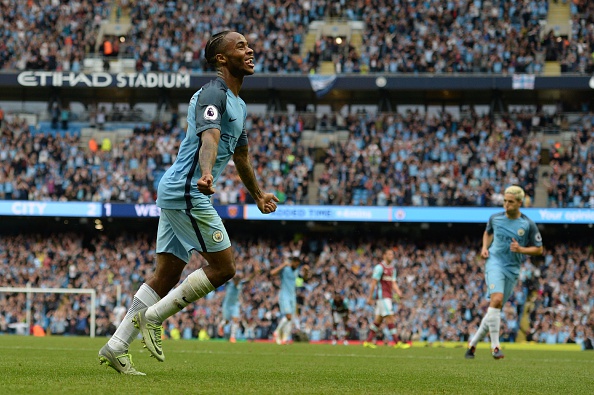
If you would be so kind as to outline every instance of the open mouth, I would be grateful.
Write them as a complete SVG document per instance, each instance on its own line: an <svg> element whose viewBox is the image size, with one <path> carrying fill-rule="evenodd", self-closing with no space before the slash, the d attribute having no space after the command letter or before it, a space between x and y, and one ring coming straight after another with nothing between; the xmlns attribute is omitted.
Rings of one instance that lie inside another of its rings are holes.
<svg viewBox="0 0 594 395"><path fill-rule="evenodd" d="M253 58L251 58L245 61L246 65L248 65L250 67L254 67L254 65Z"/></svg>

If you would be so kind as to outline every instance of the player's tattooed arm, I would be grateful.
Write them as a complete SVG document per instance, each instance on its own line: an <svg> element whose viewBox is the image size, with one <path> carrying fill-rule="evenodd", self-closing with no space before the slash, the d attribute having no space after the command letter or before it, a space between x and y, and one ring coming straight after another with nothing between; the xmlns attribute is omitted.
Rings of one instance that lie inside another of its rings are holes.
<svg viewBox="0 0 594 395"><path fill-rule="evenodd" d="M242 181L252 197L255 200L261 199L263 193L258 184L255 176L254 171L249 159L248 145L236 147L233 158L237 171Z"/></svg>
<svg viewBox="0 0 594 395"><path fill-rule="evenodd" d="M201 144L199 154L199 163L202 176L198 181L197 184L199 191L206 195L211 195L215 192L213 183L214 179L212 174L212 170L216 161L220 136L220 130L216 129L209 129L201 133Z"/></svg>
<svg viewBox="0 0 594 395"><path fill-rule="evenodd" d="M265 214L269 214L276 211L277 206L276 204L280 200L272 193L264 193L259 187L250 159L247 145L243 145L235 148L233 159L238 173L243 183L256 203L260 211Z"/></svg>
<svg viewBox="0 0 594 395"><path fill-rule="evenodd" d="M216 129L209 129L204 131L201 136L202 142L199 155L199 162L202 174L212 174L212 170L217 156L219 140L220 140L220 130Z"/></svg>

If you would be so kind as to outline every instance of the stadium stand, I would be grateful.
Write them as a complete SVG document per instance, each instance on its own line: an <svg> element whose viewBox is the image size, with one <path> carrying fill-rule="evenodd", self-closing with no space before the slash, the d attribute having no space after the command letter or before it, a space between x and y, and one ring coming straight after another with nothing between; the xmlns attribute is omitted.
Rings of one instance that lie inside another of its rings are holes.
<svg viewBox="0 0 594 395"><path fill-rule="evenodd" d="M256 260L264 267L244 293L243 329L251 328L256 339L268 339L280 315L277 303L278 279L269 277L268 270L278 265L286 252L301 248L303 260L311 266L314 277L299 290L300 329L313 341L330 339L332 324L326 311L324 293L338 284L349 299L351 314L349 339L364 339L372 312L366 302L373 265L383 248L389 245L396 250L399 283L404 292L397 314L399 332L404 338L436 345L444 341L467 341L470 329L477 325L485 305L483 298L483 275L473 240L415 243L400 241L332 236L331 239L280 242L269 239L254 240L240 239L235 245L238 261L248 269ZM23 286L28 282L38 287L94 288L98 290L97 335L108 335L121 318L121 306L129 303L136 289L151 271L154 259L154 241L150 235L126 233L119 236L98 235L84 238L76 234L24 234L2 238L0 250L2 286ZM541 265L528 259L522 266L521 281L505 311L502 336L506 341L528 340L547 343L581 342L587 337L588 326L594 322L592 307L593 299L594 257L588 246L574 243L550 245ZM89 334L89 296L67 295L42 295L33 298L34 322L54 335ZM167 336L194 339L203 328L211 338L215 338L223 292L219 291L165 322ZM25 300L23 294L0 294L0 333L15 333L14 323L22 322ZM121 285L121 299L117 300L116 285Z"/></svg>
<svg viewBox="0 0 594 395"><path fill-rule="evenodd" d="M489 75L493 87L479 104L490 109L477 114L471 94L444 87L422 95L398 91L386 99L389 109L361 110L351 96L336 94L322 103L336 106L322 115L313 92L307 92L307 103L291 102L296 111L250 113L246 124L253 146L254 170L267 190L273 190L285 205L304 204L372 206L500 206L504 186L519 183L527 192L526 206L594 209L594 105L590 90L572 97L577 90L525 88L506 92L515 109L493 99L497 80L513 74L555 76L578 74L584 78L594 72L594 5L588 1L406 1L235 1L56 1L0 2L0 68L8 73L25 70L86 73L175 72L212 76L201 54L210 32L228 28L247 32L256 57L256 71L265 75L306 74L412 74L411 78L452 77ZM109 90L107 108L98 103L96 86L67 92L39 86L5 90L19 101L47 100L49 109L39 114L3 111L0 120L0 204L15 200L154 203L158 179L173 161L185 132L174 107L171 123L133 107L151 89ZM311 340L327 340L331 332L324 292L340 283L351 302L350 340L365 339L372 312L366 304L371 266L383 247L394 247L398 258L399 282L405 293L398 310L399 334L432 346L449 340L466 341L485 309L483 277L475 245L482 230L447 241L448 229L443 230L441 240L426 239L418 224L401 241L390 232L347 231L334 224L323 225L324 233L300 243L268 238L247 239L255 230L266 235L267 225L252 221L236 238L236 256L247 268L256 260L267 269L276 266L285 254L300 248L303 259L313 267L314 277L299 290L300 313L299 332ZM5 226L0 235L0 285L98 289L96 335L112 334L137 288L154 268L154 234L142 233L156 223L144 223L143 232L134 231L127 222L117 222L122 234L57 231L41 233L34 225L20 225L18 233ZM547 228L544 262L529 259L522 265L521 280L504 312L502 336L507 341L586 344L594 338L594 258L590 233L562 236L571 223L562 230ZM36 328L55 335L88 335L90 331L88 296L34 295L33 318ZM278 281L264 272L246 289L242 338L269 339L279 316L276 295ZM171 338L215 337L223 291L219 290L166 322L165 333ZM0 333L26 333L24 294L0 293ZM228 169L221 177L213 202L218 205L252 202L234 172ZM68 100L76 101L80 92L85 112L71 111ZM159 96L159 108L178 105ZM438 103L442 112L425 111ZM247 94L265 97L261 90ZM455 114L445 108L458 107Z"/></svg>
<svg viewBox="0 0 594 395"><path fill-rule="evenodd" d="M551 161L547 169L550 175L546 183L549 207L594 208L594 180L592 174L594 174L594 135L592 122L594 118L591 113L583 116L583 125L578 128L577 132L569 134L571 139L564 144L558 141L553 141L550 148L551 156Z"/></svg>
<svg viewBox="0 0 594 395"><path fill-rule="evenodd" d="M516 184L521 185L533 199L540 153L540 144L529 130L508 120L493 123L488 117L474 114L458 119L449 114L431 116L417 112L409 112L403 116L399 114L382 116L352 115L346 118L345 128L349 133L349 140L339 144L333 144L326 152L323 172L319 177L318 204L425 206L500 206L503 185Z"/></svg>
<svg viewBox="0 0 594 395"><path fill-rule="evenodd" d="M277 192L285 204L357 205L366 206L500 206L504 185L519 184L527 191L528 205L540 207L591 207L594 194L592 183L592 113L570 114L574 122L566 127L566 139L557 134L551 137L542 131L556 127L566 115L541 112L521 111L492 118L472 112L455 117L449 113L434 115L417 111L403 113L372 114L358 113L318 120L317 131L305 131L307 114L284 114L250 115L247 121L250 139L258 148L252 152L257 176L266 187ZM154 202L158 180L174 158L185 131L168 123L126 123L110 122L100 130L89 128L89 123L72 122L68 129L54 128L47 122L39 122L37 126L27 125L23 119L9 115L2 129L6 145L0 149L0 157L7 160L2 172L0 198L18 200L67 200L142 203ZM220 181L222 193L214 198L218 204L251 202L250 198L231 168L224 173ZM76 178L82 167L87 173L84 190L78 190ZM88 143L92 136L97 143L109 144L96 151L89 150ZM121 191L123 181L127 191ZM117 119L112 113L108 119Z"/></svg>
<svg viewBox="0 0 594 395"><path fill-rule="evenodd" d="M592 9L587 1L564 2L551 5L546 0L520 1L461 1L442 7L441 1L408 2L405 8L397 2L382 1L374 2L344 1L329 5L323 1L225 2L212 0L159 2L154 0L138 1L123 5L119 2L95 1L81 3L76 1L54 2L46 0L32 3L15 2L1 5L5 22L4 35L9 38L1 47L0 68L16 70L101 71L189 71L201 73L209 70L201 54L211 31L227 29L251 32L248 37L254 47L257 72L282 73L362 73L373 72L396 73L554 73L592 73L594 61L591 57L593 42L591 27Z"/></svg>

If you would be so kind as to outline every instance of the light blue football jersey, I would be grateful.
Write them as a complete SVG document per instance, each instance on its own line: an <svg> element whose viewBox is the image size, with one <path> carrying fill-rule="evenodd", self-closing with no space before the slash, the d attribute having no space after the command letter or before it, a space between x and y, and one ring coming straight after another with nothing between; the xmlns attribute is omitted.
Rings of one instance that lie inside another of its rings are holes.
<svg viewBox="0 0 594 395"><path fill-rule="evenodd" d="M236 284L233 280L226 282L225 289L225 294L223 303L225 306L229 306L234 305L239 303L239 298L244 286L245 282L243 279Z"/></svg>
<svg viewBox="0 0 594 395"><path fill-rule="evenodd" d="M173 164L165 173L159 183L158 190L157 205L162 208L169 209L189 209L195 207L202 207L210 205L210 198L197 190L197 181L202 175L199 163L199 153L201 145L201 132L210 129L219 129L221 133L216 161L212 172L215 185L220 175L232 157L236 147L248 144L245 122L247 114L245 102L228 88L223 79L218 78L206 84L192 96L189 105L187 119L188 125L186 135L180 146L177 158Z"/></svg>
<svg viewBox="0 0 594 395"><path fill-rule="evenodd" d="M514 238L522 247L535 246L542 246L542 237L535 223L522 213L518 219L509 219L504 212L491 215L487 224L486 233L494 235L493 241L489 248L489 257L486 263L486 270L499 268L507 275L517 277L519 274L521 262L524 259L523 254L510 251L510 244Z"/></svg>
<svg viewBox="0 0 594 395"><path fill-rule="evenodd" d="M284 297L288 298L296 298L296 281L298 269L294 269L293 270L291 266L287 266L282 269L281 274L281 278L280 295L283 299Z"/></svg>

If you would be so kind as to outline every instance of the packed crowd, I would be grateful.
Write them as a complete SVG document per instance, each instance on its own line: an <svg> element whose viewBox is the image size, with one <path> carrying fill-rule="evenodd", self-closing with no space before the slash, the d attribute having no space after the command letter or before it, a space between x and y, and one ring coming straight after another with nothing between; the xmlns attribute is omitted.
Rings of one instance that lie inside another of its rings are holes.
<svg viewBox="0 0 594 395"><path fill-rule="evenodd" d="M24 120L15 117L0 126L0 199L13 200L96 201L106 202L155 203L157 186L160 177L175 159L181 141L185 135L185 131L169 123L154 123L148 128L137 128L132 136L118 141L89 141L89 147L81 146L81 136L70 134L32 133ZM298 144L304 121L298 115L266 116L249 116L246 123L252 145L253 166L259 179L264 180L263 185L276 193L284 204L304 203L308 192L309 176L314 164L309 150ZM250 203L250 198L234 170L229 168L220 180L215 198L215 204Z"/></svg>
<svg viewBox="0 0 594 395"><path fill-rule="evenodd" d="M246 122L256 176L266 190L274 191L283 204L293 204L403 206L501 206L503 187L514 184L522 186L527 194L526 206L533 205L542 149L550 150L551 171L543 173L542 183L548 191L548 207L594 207L594 132L594 115L590 112L583 113L581 122L570 145L551 140L556 146L542 145L534 132L543 128L559 128L563 115L529 110L507 114L495 119L472 112L455 117L448 113L433 115L416 110L385 114L353 113L345 117L335 114L318 120L320 127L348 131L348 139L331 144L322 155L318 149L302 142L302 131L314 127L310 114L249 115ZM137 203L155 203L158 180L174 160L185 131L169 122L153 123L146 127L137 127L133 135L116 141L94 141L86 148L78 134L33 132L22 118L9 117L0 126L0 199L15 200L93 201ZM214 199L216 205L253 203L231 165L221 176ZM310 188L316 164L323 164L314 188Z"/></svg>
<svg viewBox="0 0 594 395"><path fill-rule="evenodd" d="M583 122L574 135L571 142L567 147L561 144L554 143L550 150L552 152L551 173L546 179L546 184L548 195L548 203L549 207L594 208L594 114L590 113L583 117Z"/></svg>
<svg viewBox="0 0 594 395"><path fill-rule="evenodd" d="M317 73L322 59L334 61L338 73L384 72L389 73L541 73L546 60L559 61L564 72L590 73L594 68L594 30L592 22L592 6L585 0L572 1L572 36L559 41L551 31L541 36L541 21L546 19L548 12L548 0L515 1L461 1L444 3L440 1L393 1L366 2L351 0L330 3L317 0L238 1L204 0L199 2L142 0L130 3L128 8L132 28L120 53L135 58L137 71L211 71L201 55L211 32L230 28L245 33L254 50L257 72L284 73ZM7 39L0 43L0 69L34 69L80 71L83 59L104 44L95 42L101 21L109 18L112 11L117 13L121 7L112 10L111 3L98 0L82 2L45 0L37 2L3 2L0 6L4 26L0 34ZM366 25L362 45L356 49L346 40L336 47L331 38L321 37L306 55L302 56L302 48L310 23L327 17L362 21ZM110 43L109 56L114 54Z"/></svg>
<svg viewBox="0 0 594 395"><path fill-rule="evenodd" d="M360 15L366 26L361 49L353 51L347 42L334 60L336 69L345 73L362 71L396 73L532 73L539 74L543 69L547 54L555 48L556 42L542 41L540 20L546 20L548 11L548 0L527 1L470 1L448 2L446 6L440 1L418 2L414 1L405 3L384 1L368 3ZM354 11L347 8L344 14L349 15ZM328 42L322 41L320 45L325 46Z"/></svg>
<svg viewBox="0 0 594 395"><path fill-rule="evenodd" d="M6 1L0 2L0 38L0 69L17 70L31 69L29 70L68 71L78 72L82 71L84 58L95 51L97 36L102 20L108 18L110 11L110 2L100 0L78 1L67 1L41 0L39 1Z"/></svg>
<svg viewBox="0 0 594 395"><path fill-rule="evenodd" d="M561 72L577 72L589 74L594 74L594 3L587 0L574 0L570 2L571 15L572 19L571 24L571 40L564 40L558 54L557 60L560 60L561 68Z"/></svg>
<svg viewBox="0 0 594 395"><path fill-rule="evenodd" d="M528 122L514 114L493 122L488 115L480 116L473 112L458 119L447 113L436 116L409 110L406 114L392 114L372 116L363 113L350 115L344 120L344 126L350 134L347 142L334 144L328 149L324 160L325 170L319 180L319 204L345 205L452 206L500 206L502 202L502 193L505 186L514 184L522 186L530 198L528 204L534 197L541 148L540 143L531 132L531 117Z"/></svg>
<svg viewBox="0 0 594 395"><path fill-rule="evenodd" d="M309 23L324 16L326 2L317 0L302 2L293 0L283 1L278 0L272 1L229 2L221 0L160 2L155 0L136 1L131 10L132 30L130 34L134 55L137 59L137 70L169 71L190 70L196 72L211 71L203 56L204 47L212 32L230 29L244 33L254 51L255 72L301 73L308 71L300 55L301 47L305 39Z"/></svg>
<svg viewBox="0 0 594 395"><path fill-rule="evenodd" d="M435 344L444 341L465 341L475 330L486 307L483 268L472 239L455 242L396 242L383 239L334 237L326 240L309 240L297 237L285 242L262 239L239 239L235 246L239 276L246 277L256 267L257 275L245 286L242 297L242 328L239 337L254 339L269 339L280 316L277 300L280 279L268 273L294 251L300 252L302 261L310 266L311 278L298 289L298 309L295 338L307 338L312 341L329 340L332 328L327 294L337 287L349 300L348 339L364 339L374 310L367 302L373 265L380 261L383 248L394 248L399 286L404 291L397 310L398 331L402 338ZM136 290L152 271L155 257L154 243L150 236L136 233L112 237L102 235L84 238L74 234L39 235L29 234L3 237L0 242L1 286L24 286L28 283L35 287L93 288L97 290L97 336L112 334L124 314ZM514 342L520 330L529 340L546 343L582 342L594 334L594 258L591 245L572 243L547 246L543 262L527 260L522 266L520 283L504 310L502 338ZM85 335L89 333L90 300L88 295L38 295L33 297L33 321L46 331L59 335ZM217 337L217 326L221 319L220 309L225 290L221 288L163 323L166 335L173 338ZM14 332L15 324L25 321L24 294L1 293L0 298L0 333ZM194 270L202 263L195 256L186 270ZM528 315L530 325L521 326L523 313ZM116 299L118 285L121 290L121 300Z"/></svg>
<svg viewBox="0 0 594 395"><path fill-rule="evenodd" d="M141 203L154 203L155 177L163 167L171 164L173 159L172 155L177 149L179 130L165 132L162 127L156 125L151 135L138 136L131 141L112 142L108 141L101 142L102 149L93 150L81 145L80 135L40 133L32 134L25 121L15 118L2 128L0 155L2 162L0 170L0 199L15 200L96 201L115 201Z"/></svg>

